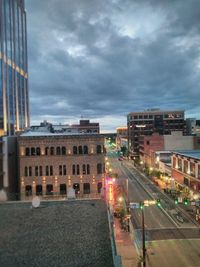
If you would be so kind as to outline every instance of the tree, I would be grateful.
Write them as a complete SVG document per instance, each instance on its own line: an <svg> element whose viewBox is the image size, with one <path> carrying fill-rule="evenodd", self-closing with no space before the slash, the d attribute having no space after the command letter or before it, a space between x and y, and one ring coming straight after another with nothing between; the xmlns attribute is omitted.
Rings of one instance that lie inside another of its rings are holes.
<svg viewBox="0 0 200 267"><path fill-rule="evenodd" d="M128 151L127 147L123 146L121 147L121 151L124 157L125 156L126 156Z"/></svg>

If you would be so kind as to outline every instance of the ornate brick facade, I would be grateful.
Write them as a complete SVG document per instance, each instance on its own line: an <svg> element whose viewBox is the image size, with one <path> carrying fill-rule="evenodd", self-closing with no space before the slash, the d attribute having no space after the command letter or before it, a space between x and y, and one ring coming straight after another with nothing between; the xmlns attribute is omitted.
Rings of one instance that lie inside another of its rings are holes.
<svg viewBox="0 0 200 267"><path fill-rule="evenodd" d="M54 134L48 135L43 134L34 136L30 135L21 135L18 139L19 167L20 185L19 184L21 199L29 199L36 195L41 195L43 198L51 196L67 196L67 192L70 187L74 188L77 196L91 195L96 196L100 193L105 170L104 136L99 134L86 134L58 135Z"/></svg>

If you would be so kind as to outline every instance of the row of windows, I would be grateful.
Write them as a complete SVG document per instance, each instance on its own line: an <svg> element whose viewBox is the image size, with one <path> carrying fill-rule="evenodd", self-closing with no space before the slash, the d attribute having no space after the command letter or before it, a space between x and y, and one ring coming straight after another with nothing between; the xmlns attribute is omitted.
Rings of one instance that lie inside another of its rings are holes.
<svg viewBox="0 0 200 267"><path fill-rule="evenodd" d="M183 114L181 113L170 113L166 114L162 115L163 114L158 115L144 114L137 115L131 116L129 116L129 119L131 120L135 119L133 120L142 119L146 119L161 118L167 118L172 119L183 118Z"/></svg>
<svg viewBox="0 0 200 267"><path fill-rule="evenodd" d="M54 192L53 184L47 184L46 187L46 195L53 195L54 193L58 193L61 195L66 195L67 193L67 188L66 184L60 184L59 188L59 192ZM86 194L90 194L90 183L83 183L83 193ZM28 196L32 196L32 186L30 185L26 185L25 188L25 195ZM36 185L36 195L43 195L43 188L41 184L37 184L39 185ZM80 191L80 184L78 183L74 183L73 185L73 189L74 189L76 194L78 194ZM101 191L102 186L102 182L99 182L97 185L97 192L100 193Z"/></svg>
<svg viewBox="0 0 200 267"><path fill-rule="evenodd" d="M43 166L34 166L36 167L29 166L25 166L24 171L24 175L25 177L32 176L44 176L42 175L49 176L53 176L54 174L54 170L52 165L48 166L45 166L45 170L43 172ZM77 165L73 164L72 167L72 175L78 175L82 174L85 175L89 175L90 173L90 165L88 164L83 164L81 167L78 163ZM67 175L67 170L66 165L59 165L59 175L62 176ZM98 162L96 169L97 167L97 174L100 174L104 173L104 169L103 164L99 163ZM34 170L34 174L33 172Z"/></svg>
<svg viewBox="0 0 200 267"><path fill-rule="evenodd" d="M193 162L189 162L185 160L183 162L182 159L178 158L175 158L174 156L173 161L173 168L177 169L185 173L195 177L195 173L197 170L197 178L200 178L200 165L195 165L195 163Z"/></svg>
<svg viewBox="0 0 200 267"><path fill-rule="evenodd" d="M66 155L66 147L62 146L63 147L57 146L59 147L45 147L45 155ZM26 147L25 151L25 155L28 156L37 156L41 155L41 151L40 147L30 147L32 148ZM82 146L73 146L73 154L88 154L88 146L86 145ZM96 148L96 152L97 154L101 154L102 153L102 149L101 145L97 145Z"/></svg>

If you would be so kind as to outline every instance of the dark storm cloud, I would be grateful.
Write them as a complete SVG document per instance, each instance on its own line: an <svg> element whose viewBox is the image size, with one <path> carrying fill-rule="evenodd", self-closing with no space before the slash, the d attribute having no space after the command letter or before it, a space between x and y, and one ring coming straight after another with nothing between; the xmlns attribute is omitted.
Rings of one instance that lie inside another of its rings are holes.
<svg viewBox="0 0 200 267"><path fill-rule="evenodd" d="M42 0L26 0L28 21L30 96L32 123L47 118L54 121L65 122L69 119L79 119L81 115L88 118L93 118L100 121L104 129L110 127L110 129L121 124L126 124L126 114L132 111L136 111L154 107L165 109L176 108L186 109L188 115L198 116L199 112L200 56L199 44L200 40L200 1L190 0L165 1L153 0L112 0L79 0L75 1L69 0Z"/></svg>

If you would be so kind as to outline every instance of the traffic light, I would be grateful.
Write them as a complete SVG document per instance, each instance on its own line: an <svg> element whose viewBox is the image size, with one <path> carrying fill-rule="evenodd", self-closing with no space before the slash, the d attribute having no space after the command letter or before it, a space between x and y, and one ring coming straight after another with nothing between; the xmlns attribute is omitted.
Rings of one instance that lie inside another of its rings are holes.
<svg viewBox="0 0 200 267"><path fill-rule="evenodd" d="M188 205L189 203L189 201L186 197L183 202L184 202L185 205Z"/></svg>
<svg viewBox="0 0 200 267"><path fill-rule="evenodd" d="M178 199L177 198L174 200L176 205L178 204Z"/></svg>
<svg viewBox="0 0 200 267"><path fill-rule="evenodd" d="M161 207L161 203L160 199L157 199L157 206L160 207Z"/></svg>
<svg viewBox="0 0 200 267"><path fill-rule="evenodd" d="M140 202L140 209L143 209L144 207L144 203L142 202Z"/></svg>

